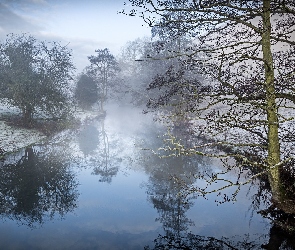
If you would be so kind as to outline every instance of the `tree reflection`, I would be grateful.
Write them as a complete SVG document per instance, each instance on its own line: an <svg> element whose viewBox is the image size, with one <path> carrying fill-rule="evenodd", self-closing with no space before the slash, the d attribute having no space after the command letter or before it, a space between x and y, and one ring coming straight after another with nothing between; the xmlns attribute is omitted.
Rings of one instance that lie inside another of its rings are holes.
<svg viewBox="0 0 295 250"><path fill-rule="evenodd" d="M170 157L170 158L154 161L155 167L153 171L147 166L150 173L149 183L147 184L149 199L158 212L159 216L156 220L161 222L164 230L164 235L159 235L154 241L154 245L151 249L148 245L145 250L152 249L226 249L254 249L260 247L259 243L253 241L249 241L245 235L245 239L238 239L238 237L231 239L223 237L219 239L212 237L207 237L193 234L189 230L195 223L187 217L186 213L192 206L197 197L192 195L183 195L185 188L190 185L193 185L195 181L194 175L204 172L209 172L208 163L203 158L197 157ZM183 181L175 181L175 176L176 176ZM186 183L185 187L183 183Z"/></svg>
<svg viewBox="0 0 295 250"><path fill-rule="evenodd" d="M55 155L49 154L45 152L38 151L32 148L27 148L23 156L15 163L10 163L3 165L0 169L0 214L4 217L19 221L22 224L32 227L43 224L45 219L52 219L57 213L62 217L67 213L72 211L77 207L76 202L78 197L77 188L77 183L75 179L75 175L69 170L68 164L64 163Z"/></svg>
<svg viewBox="0 0 295 250"><path fill-rule="evenodd" d="M91 150L88 150L89 157L86 165L93 167L93 174L101 177L99 181L104 182L111 183L113 177L118 173L119 167L117 163L120 161L120 158L116 156L116 150L118 150L118 146L114 145L116 141L110 141L107 133L105 129L104 118L100 118L91 125L87 125L89 126L83 130L88 131L86 136L83 137L83 143L85 139L85 147L83 147L80 139L79 142L80 149L92 146ZM84 155L87 156L84 149Z"/></svg>
<svg viewBox="0 0 295 250"><path fill-rule="evenodd" d="M281 174L285 189L286 198L279 203L273 201L272 196L272 192L270 183L267 175L261 175L258 189L256 194L251 197L253 201L252 204L252 209L258 213L265 218L270 219L272 226L270 230L268 243L263 245L262 244L262 248L271 250L276 249L295 249L295 198L295 189L294 185L295 181L295 177L291 167L289 166L282 170Z"/></svg>
<svg viewBox="0 0 295 250"><path fill-rule="evenodd" d="M149 184L147 184L149 199L150 201L158 211L159 216L156 220L162 223L165 234L163 235L159 235L157 239L154 240L155 245L153 249L201 249L201 247L210 247L217 246L214 242L213 238L208 239L204 237L194 235L188 232L190 226L194 225L193 221L188 218L186 214L190 207L194 204L193 199L196 197L190 196L182 196L183 188L182 183L186 183L186 185L192 185L195 179L189 177L204 169L197 167L201 165L206 168L206 162L202 161L200 157L187 158L187 157L171 157L164 159L154 158L153 164L154 168L150 169L150 160L145 169L150 172ZM177 176L183 182L176 182L173 176ZM148 246L144 249L150 249ZM219 240L218 244L221 244Z"/></svg>
<svg viewBox="0 0 295 250"><path fill-rule="evenodd" d="M240 241L231 240L227 238L223 237L219 239L212 237L207 237L203 236L195 235L191 233L187 233L182 235L181 237L167 236L159 235L157 239L154 240L155 246L151 249L165 250L186 249L184 250L199 249L204 249L235 250L246 249L250 250L257 249L261 249L259 244L252 242L247 241L247 236ZM144 250L150 250L151 248L147 246Z"/></svg>
<svg viewBox="0 0 295 250"><path fill-rule="evenodd" d="M171 177L175 175L181 176L186 183L191 183L192 179L187 177L189 172L191 174L198 168L190 161L179 157L177 158L169 158L162 161L160 165L154 168L149 179L148 190L149 199L157 210L160 216L157 220L161 222L168 235L172 234L174 231L178 236L181 231L187 230L189 226L193 224L186 216L187 210L193 205L192 201L193 197L188 198L181 195L182 186Z"/></svg>
<svg viewBox="0 0 295 250"><path fill-rule="evenodd" d="M295 217L294 186L295 180L294 173L283 173L286 192L289 196L283 203L277 204L273 202L272 198L271 187L269 183L267 173L260 175L247 186L252 189L256 190L255 196L251 197L253 201L250 209L271 220L272 226L268 235L262 235L254 239L248 235L241 235L228 238L224 237L218 238L196 235L190 231L190 227L195 224L187 216L187 211L191 208L198 196L202 196L206 197L213 192L218 196L219 192L214 192L219 188L213 188L219 183L208 182L215 174L214 169L210 168L208 162L204 162L204 158L177 156L179 157L157 158L150 158L145 167L146 171L150 173L149 181L147 185L148 191L148 198L158 212L159 216L157 219L163 226L164 234L160 234L154 241L154 246L147 246L145 250L152 249L294 249L295 245ZM248 179L248 174L252 176L261 171L249 167L241 166L241 171L234 172L222 171L217 173L223 175L223 182L232 183L238 187L242 181ZM216 199L217 204L233 201L233 199L228 198L231 190L224 189L223 192L226 196L220 200ZM208 186L213 187L212 192L198 192L204 190L208 190ZM263 240L268 237L268 242ZM286 167L286 171L292 168ZM234 199L238 198L234 195Z"/></svg>
<svg viewBox="0 0 295 250"><path fill-rule="evenodd" d="M83 152L84 156L86 156L90 154L96 150L99 144L99 133L96 127L92 125L86 125L80 132L78 138L79 147L82 152Z"/></svg>

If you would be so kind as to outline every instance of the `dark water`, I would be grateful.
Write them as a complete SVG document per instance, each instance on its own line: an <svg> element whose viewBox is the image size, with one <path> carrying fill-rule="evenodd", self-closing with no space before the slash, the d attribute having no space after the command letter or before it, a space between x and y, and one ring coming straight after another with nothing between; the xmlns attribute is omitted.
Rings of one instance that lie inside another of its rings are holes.
<svg viewBox="0 0 295 250"><path fill-rule="evenodd" d="M117 107L108 110L105 120L90 121L77 131L67 131L54 138L47 145L38 145L28 150L24 150L8 158L1 166L0 186L1 190L0 205L1 222L0 231L0 249L261 249L261 245L269 242L272 223L256 212L265 207L256 195L259 190L259 182L243 186L237 196L235 202L224 202L224 195L219 196L215 193L200 198L193 194L184 197L185 188L170 176L175 176L183 180L186 186L203 185L202 181L191 178L194 173L211 173L221 168L219 162L197 157L183 158L179 157L160 159L147 149L157 149L162 143L163 127L153 122L151 117L142 115L140 110ZM227 194L233 193L235 189L229 188ZM226 178L235 178L231 172Z"/></svg>

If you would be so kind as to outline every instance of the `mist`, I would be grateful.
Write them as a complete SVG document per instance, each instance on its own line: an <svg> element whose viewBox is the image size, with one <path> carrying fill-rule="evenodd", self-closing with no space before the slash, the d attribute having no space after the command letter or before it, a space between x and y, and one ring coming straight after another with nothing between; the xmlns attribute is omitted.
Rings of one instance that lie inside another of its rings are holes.
<svg viewBox="0 0 295 250"><path fill-rule="evenodd" d="M295 1L228 1L130 0L126 1L88 0L0 0L0 220L0 249L7 249L249 249L295 249L295 224L294 217L295 177L294 67Z"/></svg>

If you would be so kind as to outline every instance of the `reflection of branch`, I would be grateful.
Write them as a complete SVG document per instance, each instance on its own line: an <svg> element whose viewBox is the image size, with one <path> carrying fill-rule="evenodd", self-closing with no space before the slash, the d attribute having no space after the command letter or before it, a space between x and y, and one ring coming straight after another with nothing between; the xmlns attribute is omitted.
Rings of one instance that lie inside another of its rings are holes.
<svg viewBox="0 0 295 250"><path fill-rule="evenodd" d="M291 157L271 167L249 177L246 181L242 182L239 181L241 173L242 173L241 170L237 178L237 181L233 181L229 179L217 177L220 175L224 175L228 173L229 173L230 169L224 172L214 173L211 175L206 174L209 179L206 179L204 175L194 176L195 179L200 179L205 181L207 185L203 188L191 185L191 186L187 185L183 180L175 176L171 177L182 186L184 187L184 191L180 194L186 197L192 194L199 194L203 196L214 193L218 193L218 195L222 195L221 194L220 192L228 188L232 187L236 187L235 191L232 195L232 200L234 201L237 195L241 188L241 186L243 186L250 183L255 180L255 179L264 175L268 174L271 170L284 165L288 162L295 158ZM222 187L210 190L208 190L208 188L217 182L224 182L228 184L222 186ZM224 197L225 201L229 201L228 197L225 194Z"/></svg>
<svg viewBox="0 0 295 250"><path fill-rule="evenodd" d="M105 162L105 168L106 170L108 166L109 152L109 143L107 133L105 132L104 125L104 121L102 121L102 131L104 146Z"/></svg>
<svg viewBox="0 0 295 250"><path fill-rule="evenodd" d="M116 165L115 168L110 160L114 161L114 157L113 156L111 160L110 157L110 151L109 140L106 132L104 128L104 122L105 121L101 120L101 134L103 142L103 144L101 148L100 149L99 159L97 159L97 166L93 169L93 174L102 176L101 177L100 182L106 182L110 183L112 181L112 177L116 175L118 171L118 167Z"/></svg>
<svg viewBox="0 0 295 250"><path fill-rule="evenodd" d="M248 242L248 235L244 235L245 239L238 241L229 239L225 237L218 239L214 237L207 237L193 234L189 232L179 236L172 234L160 235L154 240L155 244L154 249L229 249L233 250L244 249L259 249L256 247L260 247L260 242ZM150 250L151 248L147 246L145 249Z"/></svg>

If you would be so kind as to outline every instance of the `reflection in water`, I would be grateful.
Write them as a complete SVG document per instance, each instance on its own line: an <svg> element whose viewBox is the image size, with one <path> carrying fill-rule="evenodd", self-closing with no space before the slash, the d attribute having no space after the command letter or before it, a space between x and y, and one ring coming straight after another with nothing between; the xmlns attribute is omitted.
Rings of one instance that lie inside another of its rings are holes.
<svg viewBox="0 0 295 250"><path fill-rule="evenodd" d="M251 197L252 201L252 209L265 218L269 219L272 225L270 229L268 243L262 245L262 248L271 250L276 249L295 249L295 222L294 209L290 210L290 202L294 208L295 201L285 201L285 204L277 204L273 202L272 197L272 192L268 177L269 176L265 175L260 177L259 187L256 194ZM294 176L293 178L289 175L282 174L283 178L288 178L283 181L290 184L294 182ZM290 185L287 189L289 196L294 196L294 190L292 195L291 191L294 187L294 186Z"/></svg>
<svg viewBox="0 0 295 250"><path fill-rule="evenodd" d="M78 136L79 149L83 152L84 156L85 165L92 168L92 174L100 176L99 182L111 183L113 178L117 175L119 169L122 164L123 158L131 158L126 152L129 148L124 145L121 140L120 136L116 135L113 133L109 139L108 131L105 128L105 118L98 117L95 121L85 126Z"/></svg>
<svg viewBox="0 0 295 250"><path fill-rule="evenodd" d="M162 223L165 235L160 235L155 241L155 249L183 249L183 235L193 223L186 215L187 210L193 205L192 198L187 198L180 195L182 187L171 177L176 174L183 177L188 182L192 181L184 176L194 173L199 168L187 160L180 157L176 158L171 157L164 160L158 160L158 165L154 165L154 167L151 171L148 186L147 184L149 199L152 204L153 204L155 209L157 209L159 216L156 220ZM172 174L170 176L166 173Z"/></svg>
<svg viewBox="0 0 295 250"><path fill-rule="evenodd" d="M270 230L269 237L269 242L265 244L265 236L263 235L254 239L248 235L237 235L230 238L223 237L219 238L197 235L191 232L190 229L198 221L192 221L187 217L187 213L197 200L200 194L191 192L191 187L202 186L203 180L207 176L212 176L214 173L208 162L204 161L205 158L195 157L180 157L170 157L156 160L152 158L146 163L146 171L150 174L147 193L150 201L159 214L157 221L161 222L163 228L164 234L159 234L155 240L152 249L263 249L292 249L295 245L294 229L295 221L293 214L287 214L277 208L271 201L271 190L267 176L259 182L251 183L258 186L257 193L251 197L253 200L251 209L274 221ZM225 176L225 180L232 181L236 179L237 175ZM215 200L218 204L232 201L232 199L222 199L222 201ZM262 210L258 210L268 206L272 204L269 208ZM205 198L210 194L201 194ZM151 249L149 245L144 249ZM288 227L288 230L284 230L283 227ZM198 175L198 179L193 178ZM290 225L292 228L290 233Z"/></svg>
<svg viewBox="0 0 295 250"><path fill-rule="evenodd" d="M245 165L238 161L233 164L229 163L231 159L227 161L223 160L223 167L212 171L212 173L198 173L194 175L196 182L186 182L182 176L174 175L173 178L180 187L178 192L186 197L192 194L196 196L200 195L206 197L213 192L223 199L216 200L219 204L236 200L237 195L240 190L242 185L248 183L250 188L253 187L258 192L252 197L252 209L263 216L271 221L271 226L269 234L269 239L267 244L262 244L263 240L251 241L247 238L238 240L223 238L221 240L210 237L204 237L185 232L180 236L179 232L175 229L173 234L168 234L164 223L163 226L166 232L164 236L160 235L155 241L155 249L207 249L207 248L222 249L295 249L295 172L293 166L285 166L281 173L281 179L284 190L279 191L282 195L279 201L275 200L267 174L253 166ZM183 126L173 130L173 135L169 139L176 135L180 139L184 145L190 141L185 136L189 130L187 128L183 134ZM227 150L227 148L217 148L217 150ZM177 151L174 155L181 155ZM250 179L255 175L257 179Z"/></svg>
<svg viewBox="0 0 295 250"><path fill-rule="evenodd" d="M94 125L86 125L80 132L78 138L78 142L80 150L83 152L84 156L86 156L94 152L97 148L99 144L99 133L97 129Z"/></svg>
<svg viewBox="0 0 295 250"><path fill-rule="evenodd" d="M244 247L243 243L238 243L238 248L236 248L237 244L230 242L227 238L218 239L211 237L207 237L195 235L189 231L190 227L194 225L194 222L187 217L186 213L194 203L195 196L182 196L184 186L180 183L186 183L186 185L192 185L195 180L194 178L188 178L188 177L196 174L200 171L205 171L206 165L204 158L196 157L187 158L183 157L171 157L166 159L158 160L158 165L151 171L148 186L147 184L149 199L157 210L159 215L158 221L162 223L164 235L160 234L158 236L154 241L154 245L153 249L237 249L251 249L249 248L242 248ZM183 181L181 182L176 182L174 176L176 176ZM248 246L254 247L255 245L247 242ZM145 249L151 249L148 245Z"/></svg>
<svg viewBox="0 0 295 250"><path fill-rule="evenodd" d="M177 237L173 236L175 235L170 236L164 235L166 236L159 235L157 239L154 240L155 244L154 249L172 250L179 249L184 249L188 250L195 249L224 249L229 250L227 249L236 250L247 249L251 250L256 249L260 249L259 245L253 242L248 242L247 236L243 240L239 242L235 242L223 237L219 239L212 237L207 237L191 234L193 233L188 233ZM148 250L152 248L146 247L144 249Z"/></svg>
<svg viewBox="0 0 295 250"><path fill-rule="evenodd" d="M99 153L99 158L97 158L97 166L95 166L93 170L93 174L101 176L100 180L98 181L104 182L111 183L113 177L117 174L119 169L118 165L113 165L116 164L115 160L115 156L111 156L110 153L110 144L109 140L104 124L104 119L101 119L100 122L101 127L100 136L102 142Z"/></svg>
<svg viewBox="0 0 295 250"><path fill-rule="evenodd" d="M246 192L248 187L253 187L248 195L238 195L235 204L227 202L215 194L204 194L189 192L206 188L207 182L220 168L206 158L197 156L185 156L162 158L151 154L151 150L143 150L139 148L156 149L162 146L162 137L156 139L156 134L163 134L162 128L157 127L153 124L145 125L131 132L122 116L111 120L109 115L105 121L97 120L83 128L78 135L74 133L59 141L51 140L50 145L29 148L18 157L16 162L11 160L0 167L0 212L1 216L31 227L45 223L47 219L63 217L66 219L55 223L49 223L35 230L14 227L8 231L7 235L0 237L0 249L11 249L15 238L22 233L29 249L143 249L143 245L147 249L262 249L293 249L295 235L287 229L294 224L294 215L281 212L271 201L270 188L266 178L262 176L250 185L244 187L241 192ZM223 179L235 182L242 181L243 176L239 177L240 172L224 172ZM253 214L252 223L255 225L250 227L248 219L244 212L248 209L261 214ZM8 223L2 223L2 232L11 225L8 219ZM77 182L72 171L76 171L81 185L77 186ZM91 173L99 175L100 180L107 183L99 183ZM22 240L17 239L20 247L14 249L24 249ZM80 192L79 205L75 210L78 196L78 187ZM70 216L63 215L74 210L76 215ZM224 189L224 194L231 195L229 189ZM4 238L11 234L8 244ZM187 137L186 142L190 143L191 137ZM115 129L116 119L120 121ZM130 113L126 119L130 122ZM290 187L295 181L290 180ZM266 219L260 220L262 214ZM211 186L215 190L214 181ZM73 165L78 169L71 169Z"/></svg>
<svg viewBox="0 0 295 250"><path fill-rule="evenodd" d="M47 152L36 151L32 148L27 148L24 155L15 163L4 164L0 169L0 213L3 218L6 217L17 221L30 227L43 224L45 217L52 219L57 213L62 217L67 213L73 211L76 207L76 201L78 196L77 189L77 183L74 174L69 170L68 165L56 159L55 155L45 153Z"/></svg>

